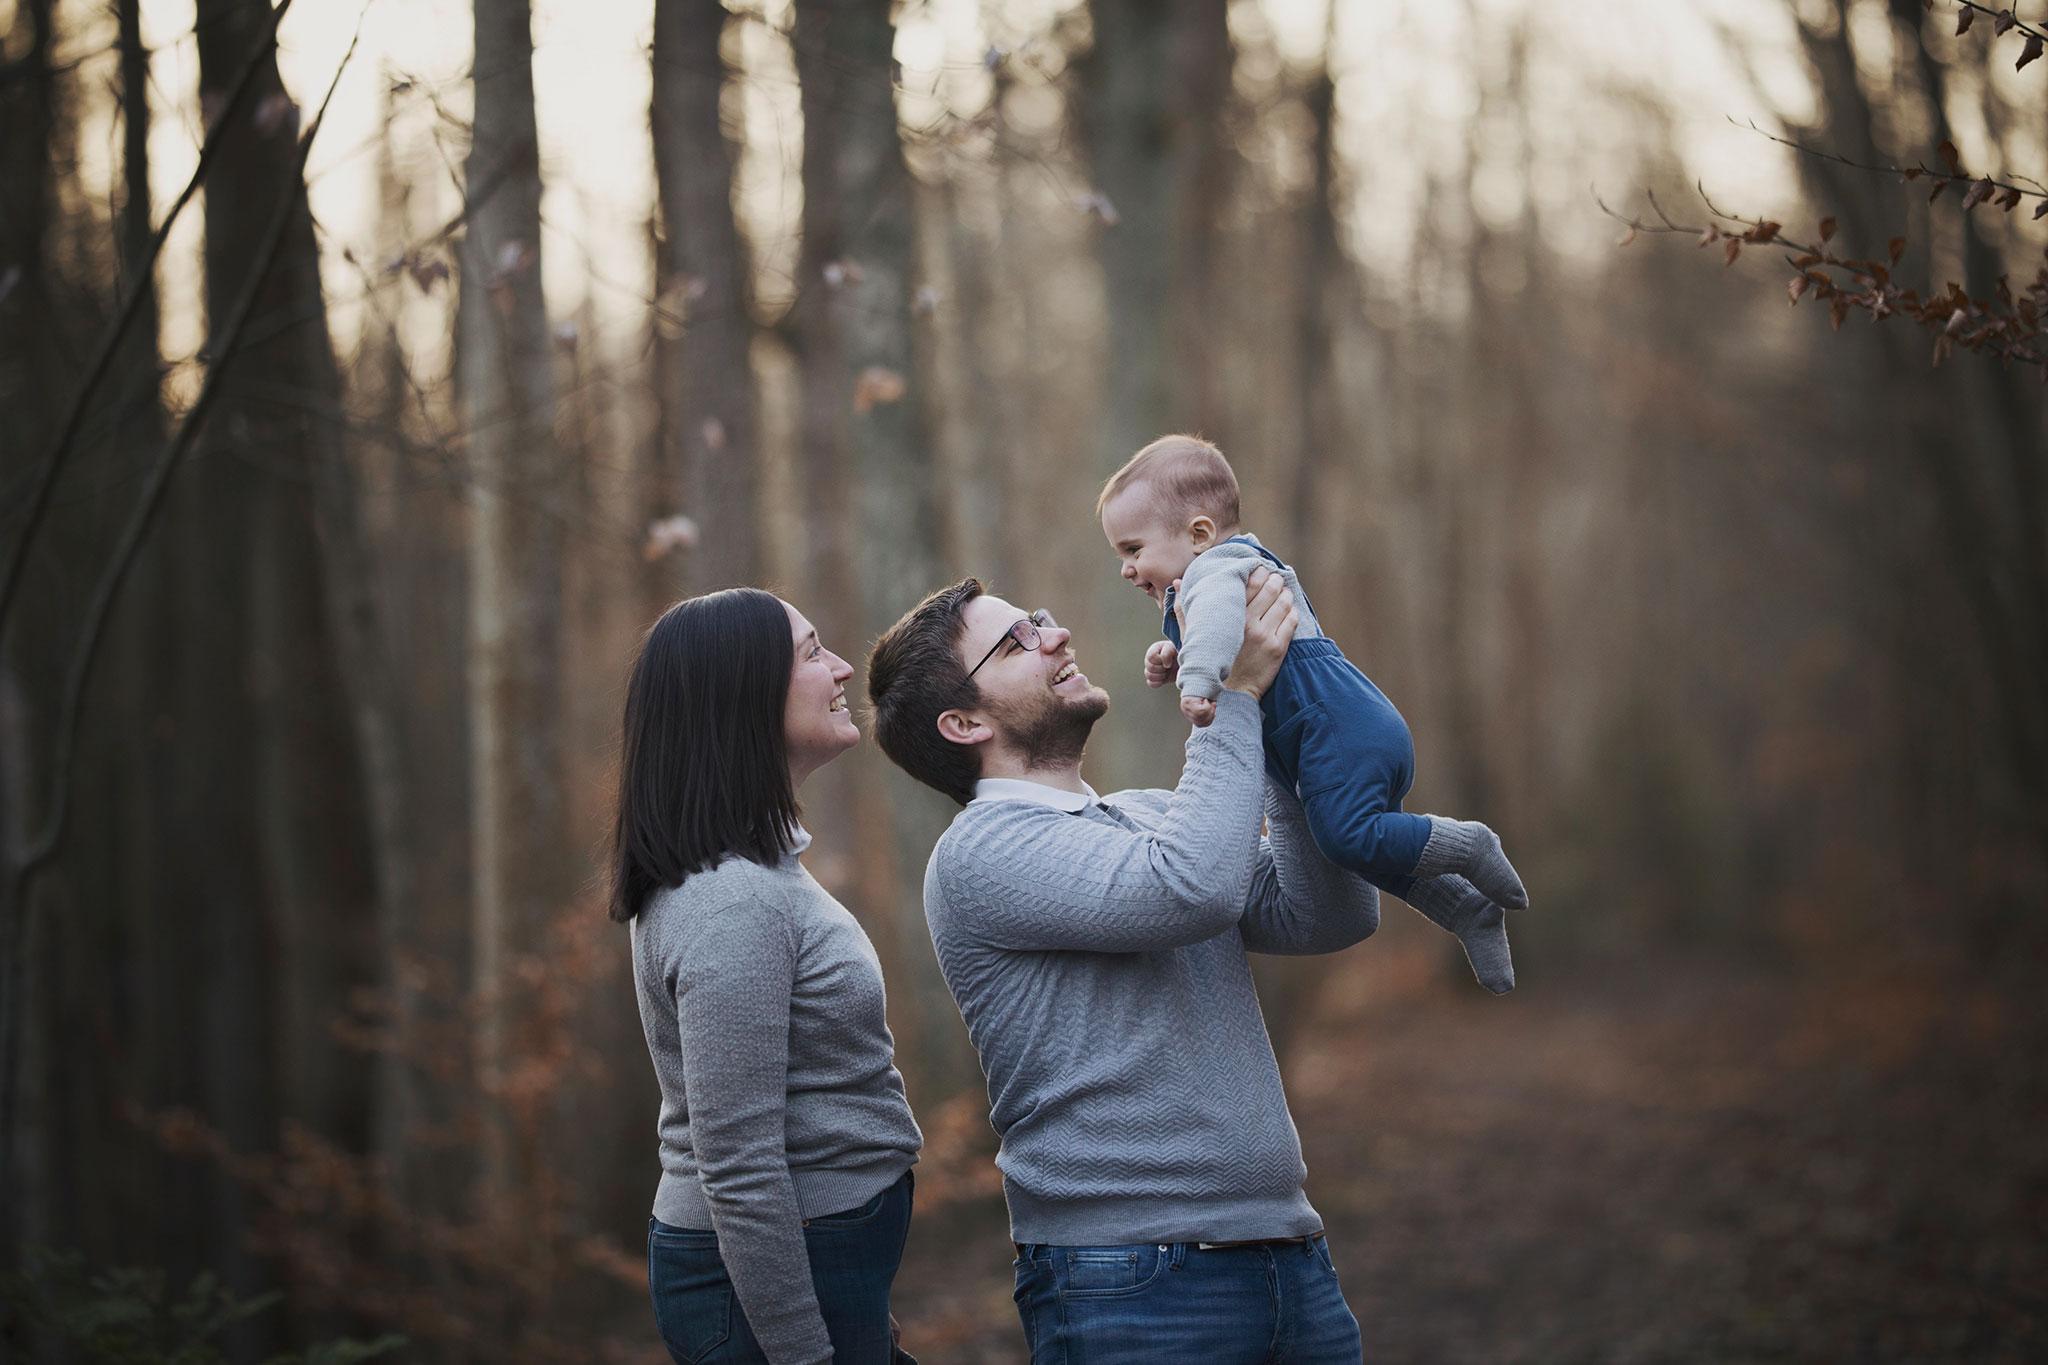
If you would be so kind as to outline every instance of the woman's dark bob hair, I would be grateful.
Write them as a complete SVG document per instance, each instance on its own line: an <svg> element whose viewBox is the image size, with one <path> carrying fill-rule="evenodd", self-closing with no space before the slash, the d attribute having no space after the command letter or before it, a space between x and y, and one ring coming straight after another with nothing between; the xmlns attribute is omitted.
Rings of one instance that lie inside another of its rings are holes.
<svg viewBox="0 0 2048 1365"><path fill-rule="evenodd" d="M791 850L799 812L787 762L784 715L795 652L790 621L781 599L760 589L734 588L684 600L669 608L651 628L632 667L626 696L609 917L629 922L658 890L675 887L730 853L769 865Z"/></svg>

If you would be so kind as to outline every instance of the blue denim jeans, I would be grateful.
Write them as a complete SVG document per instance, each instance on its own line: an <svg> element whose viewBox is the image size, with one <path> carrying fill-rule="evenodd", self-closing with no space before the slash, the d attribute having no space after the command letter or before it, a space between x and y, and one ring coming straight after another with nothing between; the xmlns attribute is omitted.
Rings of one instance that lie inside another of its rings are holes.
<svg viewBox="0 0 2048 1365"><path fill-rule="evenodd" d="M1164 1362L1200 1362L1204 1365L1360 1365L1362 1350L1359 1324L1343 1298L1325 1238L1318 1236L1303 1244L1275 1243L1205 1250L1192 1243L1074 1247L1025 1245L1016 1263L1016 1297L1033 1365L1159 1365Z"/></svg>
<svg viewBox="0 0 2048 1365"><path fill-rule="evenodd" d="M815 1290L838 1365L917 1365L914 1358L893 1345L889 1304L890 1287L902 1256L912 1211L912 1176L910 1172L858 1209L807 1220L804 1231ZM658 1328L673 1360L680 1365L766 1365L766 1358L735 1295L713 1232L681 1229L650 1218L648 1244L649 1282Z"/></svg>

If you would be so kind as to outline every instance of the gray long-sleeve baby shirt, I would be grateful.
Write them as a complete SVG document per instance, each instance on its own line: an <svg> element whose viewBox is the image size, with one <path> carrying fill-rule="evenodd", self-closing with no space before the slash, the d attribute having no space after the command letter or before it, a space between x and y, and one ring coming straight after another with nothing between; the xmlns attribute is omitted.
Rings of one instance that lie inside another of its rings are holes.
<svg viewBox="0 0 2048 1365"><path fill-rule="evenodd" d="M772 867L734 856L651 898L631 924L635 982L643 1026L662 1092L659 1128L662 1173L652 1212L672 1226L713 1230L739 1302L771 1362L830 1361L832 1352L811 1280L801 1220L859 1206L895 1182L915 1161L923 1140L907 1103L884 1014L883 980L875 950L856 920L811 877L792 852Z"/></svg>
<svg viewBox="0 0 2048 1365"><path fill-rule="evenodd" d="M1272 563L1259 553L1257 536L1242 532L1196 556L1183 574L1176 600L1182 622L1177 684L1183 695L1214 700L1222 691L1224 680L1243 640L1245 620L1245 582L1257 567L1273 568ZM1298 617L1295 638L1316 638L1323 633L1291 566L1280 571L1294 600Z"/></svg>

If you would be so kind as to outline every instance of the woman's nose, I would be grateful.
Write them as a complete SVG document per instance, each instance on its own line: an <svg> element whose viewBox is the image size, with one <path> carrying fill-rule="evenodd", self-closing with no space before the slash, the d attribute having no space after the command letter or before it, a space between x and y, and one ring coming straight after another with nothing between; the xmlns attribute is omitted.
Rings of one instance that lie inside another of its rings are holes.
<svg viewBox="0 0 2048 1365"><path fill-rule="evenodd" d="M826 651L831 660L831 675L835 681L843 681L852 676L854 671L852 666L845 660Z"/></svg>

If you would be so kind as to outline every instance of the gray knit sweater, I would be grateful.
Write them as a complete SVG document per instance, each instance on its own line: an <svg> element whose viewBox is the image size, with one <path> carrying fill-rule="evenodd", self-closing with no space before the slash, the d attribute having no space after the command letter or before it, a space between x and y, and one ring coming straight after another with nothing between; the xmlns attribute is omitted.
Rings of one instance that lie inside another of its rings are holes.
<svg viewBox="0 0 2048 1365"><path fill-rule="evenodd" d="M1259 705L1241 692L1224 691L1212 726L1192 733L1178 789L1116 792L1103 804L1046 790L1043 800L1015 799L1016 783L990 784L1007 795L971 802L940 839L925 875L925 906L938 958L985 1069L1015 1241L1064 1245L1248 1239L1311 1234L1322 1224L1301 1190L1306 1173L1245 953L1331 953L1366 938L1378 925L1377 892L1324 860L1314 846L1298 802L1263 779Z"/></svg>
<svg viewBox="0 0 2048 1365"><path fill-rule="evenodd" d="M774 1365L830 1361L832 1352L810 1277L802 1219L855 1208L892 1184L913 1164L922 1143L893 1060L893 1041L885 1023L883 980L874 948L854 917L823 890L791 853L771 868L734 856L651 898L631 924L636 987L643 1026L663 1096L659 1121L661 1174L653 1214L673 1226L715 1230L722 1259L753 1331Z"/></svg>

